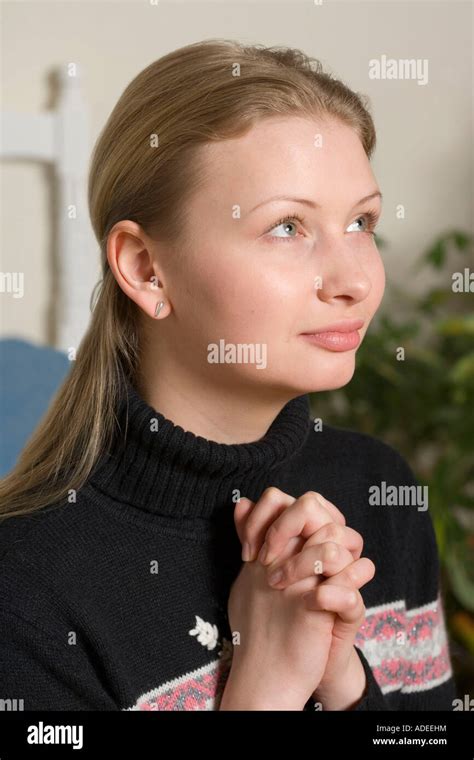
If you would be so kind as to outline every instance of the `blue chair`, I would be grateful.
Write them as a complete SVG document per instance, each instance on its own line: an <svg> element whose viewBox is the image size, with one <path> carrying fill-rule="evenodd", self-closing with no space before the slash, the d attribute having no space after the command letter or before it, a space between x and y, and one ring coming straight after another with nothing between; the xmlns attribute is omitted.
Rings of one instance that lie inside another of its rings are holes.
<svg viewBox="0 0 474 760"><path fill-rule="evenodd" d="M14 465L20 452L45 412L53 396L70 370L70 363L65 353L49 347L37 346L27 341L15 339L1 339L0 347L0 477L6 475Z"/></svg>

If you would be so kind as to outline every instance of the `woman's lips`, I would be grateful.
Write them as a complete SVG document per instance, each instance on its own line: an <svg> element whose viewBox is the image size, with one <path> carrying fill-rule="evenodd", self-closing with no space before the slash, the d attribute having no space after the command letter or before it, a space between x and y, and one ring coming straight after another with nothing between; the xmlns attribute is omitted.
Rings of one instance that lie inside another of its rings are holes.
<svg viewBox="0 0 474 760"><path fill-rule="evenodd" d="M361 341L358 329L364 325L363 320L352 320L331 325L323 330L312 333L303 333L301 336L314 345L320 346L336 352L341 352L357 348Z"/></svg>
<svg viewBox="0 0 474 760"><path fill-rule="evenodd" d="M360 342L360 334L356 331L346 333L338 332L328 332L313 334L302 334L302 337L315 345L321 346L333 351L340 352L350 350L356 348Z"/></svg>

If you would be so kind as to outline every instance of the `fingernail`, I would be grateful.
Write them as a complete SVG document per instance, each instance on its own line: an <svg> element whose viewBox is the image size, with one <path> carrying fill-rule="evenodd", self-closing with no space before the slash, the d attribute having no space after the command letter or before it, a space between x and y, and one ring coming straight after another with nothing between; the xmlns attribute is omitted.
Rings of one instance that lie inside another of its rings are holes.
<svg viewBox="0 0 474 760"><path fill-rule="evenodd" d="M262 563L264 562L268 554L268 548L265 542L262 546L258 555L258 560Z"/></svg>
<svg viewBox="0 0 474 760"><path fill-rule="evenodd" d="M281 570L276 570L275 572L271 573L268 579L269 584L271 585L275 585L279 582L280 582L283 577L283 571Z"/></svg>
<svg viewBox="0 0 474 760"><path fill-rule="evenodd" d="M245 541L243 546L242 553L242 560L246 562L246 561L250 561L251 553L251 548L249 543Z"/></svg>

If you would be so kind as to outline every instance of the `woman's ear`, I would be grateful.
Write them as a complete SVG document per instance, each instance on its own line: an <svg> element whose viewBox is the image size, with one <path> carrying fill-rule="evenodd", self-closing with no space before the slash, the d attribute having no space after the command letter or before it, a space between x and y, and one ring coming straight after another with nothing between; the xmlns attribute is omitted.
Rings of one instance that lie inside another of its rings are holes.
<svg viewBox="0 0 474 760"><path fill-rule="evenodd" d="M155 259L156 251L152 250L150 242L139 225L128 220L124 220L115 224L108 236L107 249L107 256L110 267L121 289L147 314L153 318L168 316L171 311L171 305L162 274L158 275L157 269L158 265Z"/></svg>

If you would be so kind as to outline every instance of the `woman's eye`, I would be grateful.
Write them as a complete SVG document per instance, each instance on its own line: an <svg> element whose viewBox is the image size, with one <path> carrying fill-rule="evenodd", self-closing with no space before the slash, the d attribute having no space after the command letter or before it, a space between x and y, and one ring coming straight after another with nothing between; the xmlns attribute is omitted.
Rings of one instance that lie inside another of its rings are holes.
<svg viewBox="0 0 474 760"><path fill-rule="evenodd" d="M371 213L367 213L369 214L364 214L357 218L347 229L349 231L354 231L350 229L352 225L359 224L361 221L365 226L364 230L360 227L355 231L367 232L368 234L375 235L374 230L377 220L376 214Z"/></svg>
<svg viewBox="0 0 474 760"><path fill-rule="evenodd" d="M270 240L275 239L289 241L298 239L298 224L303 224L304 220L296 215L292 215L278 220L270 228L266 230L266 234L269 234ZM348 232L356 231L365 233L372 236L375 236L375 228L378 218L377 214L373 212L369 212L358 217L347 229ZM353 225L358 225L352 230Z"/></svg>
<svg viewBox="0 0 474 760"><path fill-rule="evenodd" d="M269 233L273 233L280 228L282 234L273 234L269 236L272 237L288 240L293 239L297 237L297 222L302 223L303 220L298 217L294 216L292 217L288 217L281 219L274 223L270 229L265 232Z"/></svg>
<svg viewBox="0 0 474 760"><path fill-rule="evenodd" d="M366 221L364 217L359 217L358 219L351 223L351 225L349 225L348 230L351 231L350 228L352 226L359 223L360 222L364 223ZM359 229L360 231L360 226Z"/></svg>
<svg viewBox="0 0 474 760"><path fill-rule="evenodd" d="M293 228L296 235L296 226L294 222L288 221L289 222L282 223L276 226L274 229L277 230L281 227L285 232L289 232L288 228ZM291 235L291 231L289 236L293 236L295 235ZM283 235L275 235L279 237Z"/></svg>

